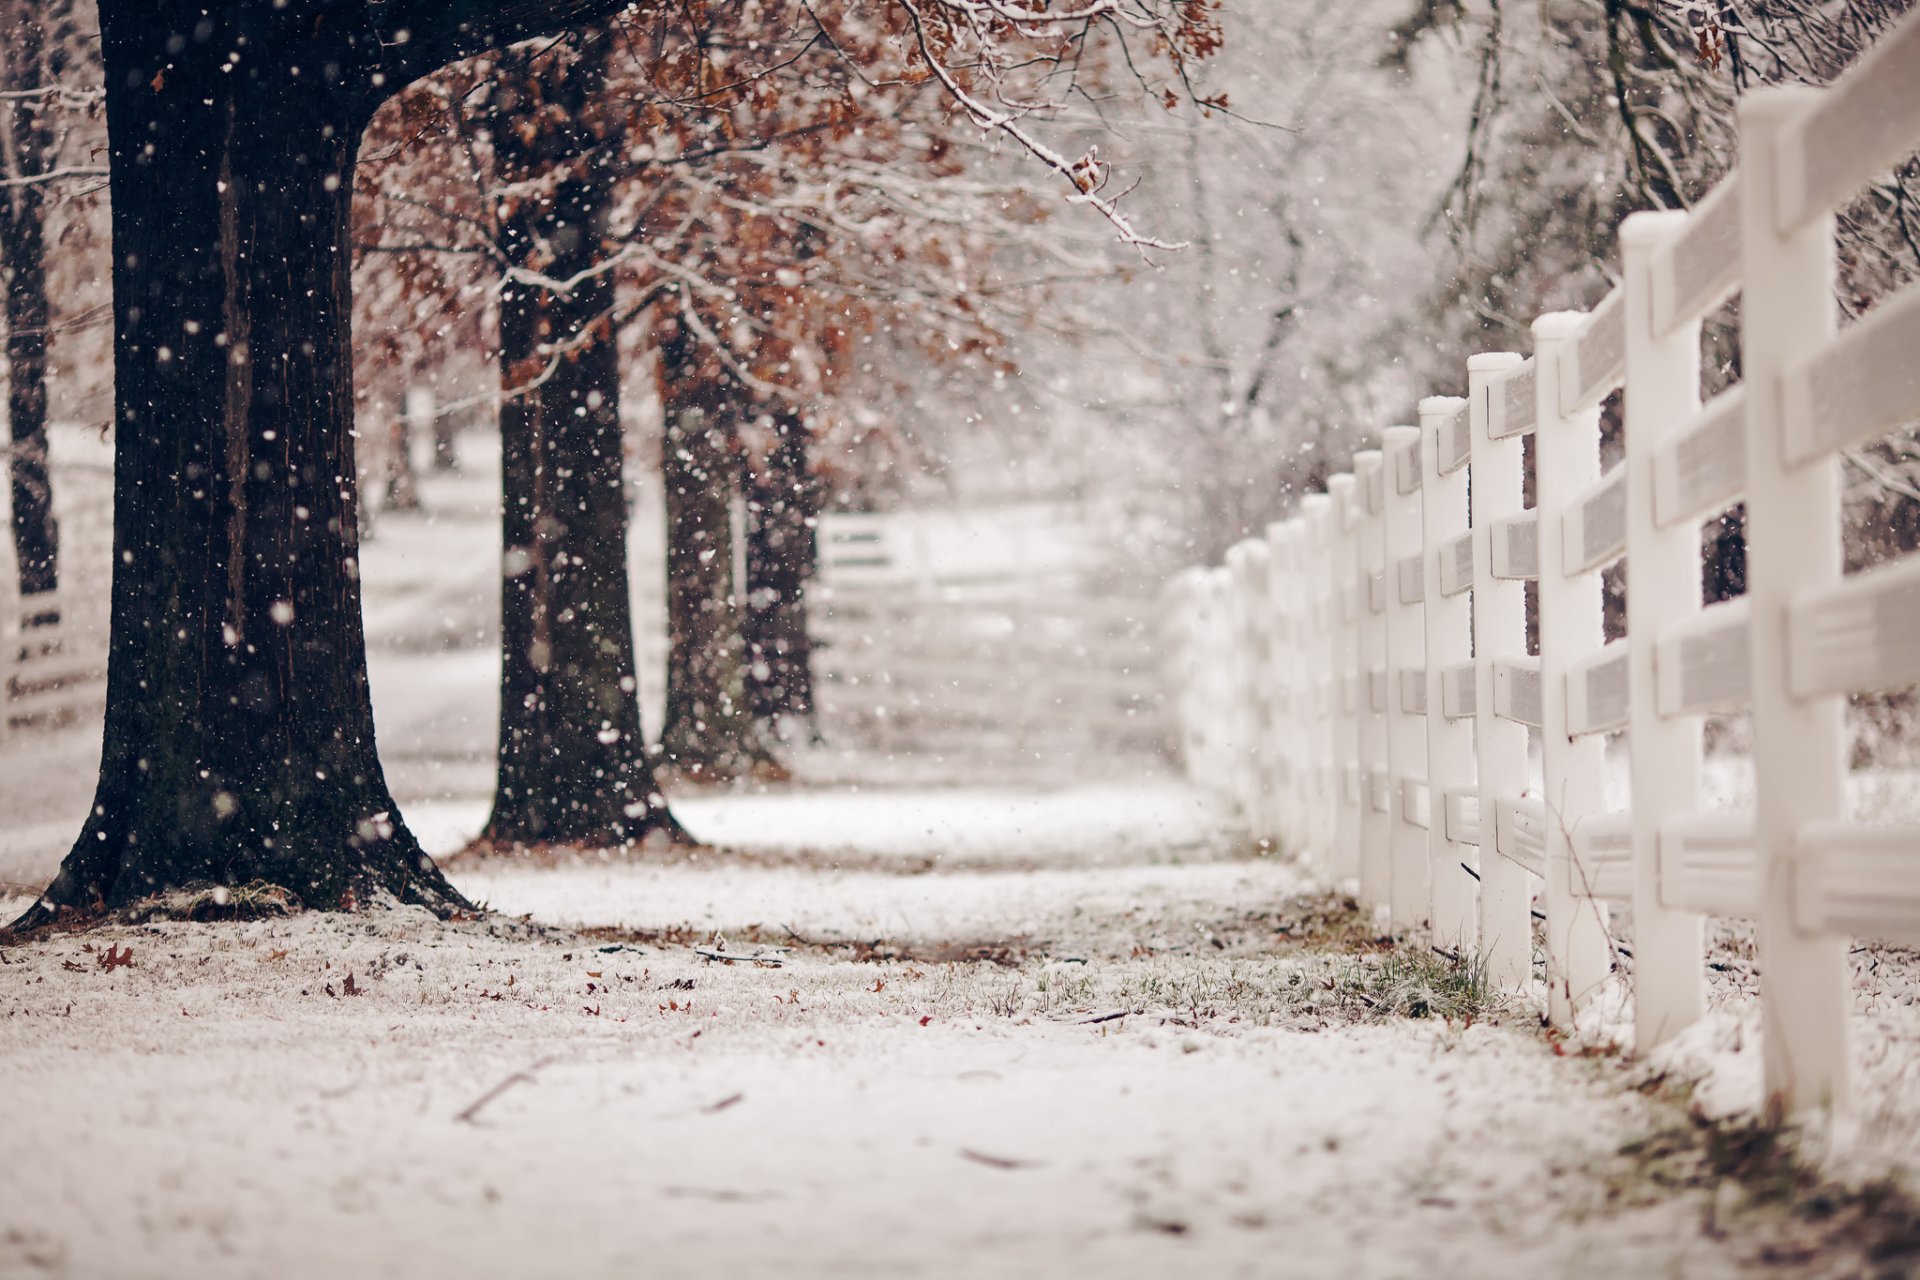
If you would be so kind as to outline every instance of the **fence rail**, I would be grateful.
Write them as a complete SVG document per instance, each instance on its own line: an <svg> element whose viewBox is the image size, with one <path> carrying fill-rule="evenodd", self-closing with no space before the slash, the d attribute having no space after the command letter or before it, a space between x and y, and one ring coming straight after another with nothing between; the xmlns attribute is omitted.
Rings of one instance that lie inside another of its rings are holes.
<svg viewBox="0 0 1920 1280"><path fill-rule="evenodd" d="M1829 90L1769 89L1741 105L1741 166L1692 211L1635 214L1621 227L1622 281L1593 311L1539 317L1530 356L1486 352L1467 361L1467 396L1422 399L1418 427L1393 427L1290 518L1231 548L1222 567L1187 569L1170 585L1168 677L1189 773L1235 796L1257 835L1306 852L1400 928L1479 956L1491 978L1516 989L1535 982L1532 910L1542 907L1549 1018L1564 1027L1613 979L1607 902L1632 903L1635 1032L1643 1048L1673 1037L1704 1014L1704 917L1757 917L1768 1099L1783 1110L1844 1104L1847 1087L1848 936L1920 939L1920 827L1851 823L1846 794L1845 697L1920 681L1920 555L1843 577L1839 452L1920 418L1920 287L1909 288L1836 333L1834 211L1920 145L1920 14L1914 14ZM1756 800L1749 810L1708 807L1701 788L1703 715L1750 711ZM1746 503L1748 594L1703 608L1699 524L1737 502ZM1701 322L1739 290L1743 383L1701 404ZM1631 570L1626 637L1603 642L1601 569L1623 558ZM1604 735L1625 730L1631 805L1608 811ZM1599 409L1622 391L1625 459L1600 470ZM1529 654L1523 591L1534 581L1539 643ZM1533 507L1522 506L1524 436L1532 436Z"/></svg>

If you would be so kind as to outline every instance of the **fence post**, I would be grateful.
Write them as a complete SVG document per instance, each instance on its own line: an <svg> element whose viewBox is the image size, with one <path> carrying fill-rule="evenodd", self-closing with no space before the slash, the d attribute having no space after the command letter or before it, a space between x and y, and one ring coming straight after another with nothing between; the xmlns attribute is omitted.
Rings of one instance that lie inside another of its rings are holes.
<svg viewBox="0 0 1920 1280"><path fill-rule="evenodd" d="M1447 820L1447 793L1474 786L1473 724L1470 718L1449 718L1445 713L1444 670L1470 660L1470 600L1466 592L1444 597L1440 586L1439 555L1442 548L1468 529L1468 473L1464 466L1442 471L1441 434L1467 406L1461 398L1437 396L1420 400L1423 534L1422 566L1425 627L1430 925L1434 945L1466 955L1477 942L1477 887L1465 861L1467 846L1452 839Z"/></svg>
<svg viewBox="0 0 1920 1280"><path fill-rule="evenodd" d="M1572 665L1603 647L1603 584L1597 571L1569 578L1565 572L1563 516L1573 498L1599 479L1599 409L1596 404L1569 414L1562 410L1562 363L1587 320L1582 313L1558 313L1541 317L1533 323L1536 420L1534 439L1535 496L1538 572L1537 585L1542 757L1548 1003L1550 1024L1565 1030L1607 979L1611 966L1605 904L1587 894L1573 859L1572 836L1580 821L1604 809L1604 735L1568 736L1566 676Z"/></svg>
<svg viewBox="0 0 1920 1280"><path fill-rule="evenodd" d="M1208 683L1208 718L1212 742L1210 773L1211 785L1217 793L1236 803L1238 799L1234 785L1234 766L1237 747L1237 707L1234 695L1235 650L1232 623L1232 580L1230 572L1223 565L1209 569Z"/></svg>
<svg viewBox="0 0 1920 1280"><path fill-rule="evenodd" d="M1491 535L1495 522L1523 511L1523 448L1520 436L1495 440L1490 409L1491 386L1524 361L1515 353L1491 352L1469 357L1470 495L1474 550L1472 621L1476 692L1474 732L1478 782L1480 903L1479 947L1490 980L1509 989L1526 988L1532 977L1531 876L1523 866L1499 855L1497 837L1499 800L1520 797L1529 787L1527 727L1495 715L1494 660L1526 656L1524 588L1522 581L1494 577Z"/></svg>
<svg viewBox="0 0 1920 1280"><path fill-rule="evenodd" d="M1700 406L1699 321L1684 322L1662 336L1652 328L1652 264L1655 248L1685 225L1684 212L1645 212L1631 215L1621 227L1625 337L1626 540L1633 885L1633 945L1636 1043L1644 1050L1660 1044L1699 1020L1704 1010L1703 917L1664 905L1660 876L1660 832L1667 819L1698 807L1702 724L1700 716L1663 717L1659 708L1656 657L1660 635L1672 624L1699 613L1702 594L1698 528L1690 520L1662 529L1654 519L1654 446L1689 422Z"/></svg>
<svg viewBox="0 0 1920 1280"><path fill-rule="evenodd" d="M1786 462L1781 381L1788 364L1830 340L1835 330L1835 216L1824 209L1795 227L1782 227L1779 198L1800 176L1799 156L1785 156L1781 134L1820 94L1817 90L1781 88L1754 92L1740 109L1743 374L1747 391L1747 567L1760 909L1758 927L1765 1079L1769 1108L1777 1114L1846 1104L1850 996L1845 937L1823 937L1801 930L1794 911L1794 872L1799 832L1811 821L1846 817L1844 701L1838 694L1795 699L1790 686L1788 609L1792 596L1839 581L1842 569L1839 461L1828 454L1791 466Z"/></svg>
<svg viewBox="0 0 1920 1280"><path fill-rule="evenodd" d="M1389 748L1391 901L1390 926L1397 934L1425 925L1429 913L1428 830L1414 819L1413 798L1427 781L1427 729L1423 713L1408 707L1409 676L1425 694L1425 625L1423 605L1420 430L1400 425L1384 431L1383 466L1385 484L1384 579L1387 607L1387 719ZM1404 578L1402 566L1411 561L1416 581Z"/></svg>
<svg viewBox="0 0 1920 1280"><path fill-rule="evenodd" d="M1273 834L1276 852L1297 847L1299 817L1297 759L1293 744L1301 709L1297 685L1296 652L1300 635L1300 619L1293 591L1298 571L1293 544L1294 522L1275 521L1267 526L1268 558L1270 721L1265 756L1268 787L1273 798Z"/></svg>
<svg viewBox="0 0 1920 1280"><path fill-rule="evenodd" d="M1331 501L1328 566L1330 607L1333 746L1329 758L1333 773L1335 827L1330 867L1336 880L1357 880L1360 872L1359 737L1359 704L1355 689L1358 666L1358 616L1354 590L1357 577L1357 540L1355 526L1356 484L1351 472L1330 476L1326 485Z"/></svg>
<svg viewBox="0 0 1920 1280"><path fill-rule="evenodd" d="M1311 701L1311 729L1304 748L1310 779L1309 819L1305 842L1323 873L1331 876L1334 864L1332 855L1335 827L1335 771L1331 764L1334 740L1333 715L1337 693L1332 683L1334 602L1329 598L1331 544L1329 535L1332 518L1331 498L1323 492L1304 496L1301 507L1305 523L1302 561L1306 569L1302 576L1310 627L1303 672Z"/></svg>
<svg viewBox="0 0 1920 1280"><path fill-rule="evenodd" d="M1384 792L1390 792L1386 714L1387 654L1385 582L1384 475L1382 454L1377 450L1363 450L1354 455L1356 526L1357 643L1356 647L1358 724L1360 901L1374 915L1387 915L1391 896L1390 803Z"/></svg>
<svg viewBox="0 0 1920 1280"><path fill-rule="evenodd" d="M1235 792L1250 834L1258 841L1264 837L1266 816L1264 777L1261 767L1261 746L1265 730L1264 702L1266 678L1266 599L1267 569L1265 544L1255 539L1245 539L1230 548L1226 558L1232 595L1233 695L1232 713L1236 724L1236 750L1232 766Z"/></svg>
<svg viewBox="0 0 1920 1280"><path fill-rule="evenodd" d="M1182 570L1170 580L1163 594L1162 661L1174 692L1172 707L1175 733L1184 775L1189 781L1198 782L1202 778L1201 759L1204 750L1199 712L1199 689L1202 669L1197 647L1203 603L1201 596L1205 571L1195 565Z"/></svg>

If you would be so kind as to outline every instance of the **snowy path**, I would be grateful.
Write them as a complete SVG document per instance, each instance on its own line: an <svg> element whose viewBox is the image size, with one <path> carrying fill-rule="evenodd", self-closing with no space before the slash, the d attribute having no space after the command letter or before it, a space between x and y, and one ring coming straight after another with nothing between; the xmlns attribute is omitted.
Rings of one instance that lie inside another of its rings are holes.
<svg viewBox="0 0 1920 1280"><path fill-rule="evenodd" d="M610 927L599 936L508 937L477 924L442 926L419 915L118 929L86 945L128 947L132 963L109 970L74 937L5 951L0 995L0 1275L690 1275L899 1276L1222 1275L1735 1274L1760 1243L1702 1233L1702 1194L1638 1195L1618 1148L1675 1122L1670 1107L1621 1087L1617 1063L1555 1057L1530 1026L1359 1020L1330 1003L1320 984L1353 959L1300 945L1303 883L1288 865L1241 859L1217 812L1181 789L1152 781L1051 793L964 791L712 799L688 807L695 827L729 834L734 854L454 869L463 887L542 920ZM706 963L688 946L718 930L736 952L792 944L779 968Z"/></svg>

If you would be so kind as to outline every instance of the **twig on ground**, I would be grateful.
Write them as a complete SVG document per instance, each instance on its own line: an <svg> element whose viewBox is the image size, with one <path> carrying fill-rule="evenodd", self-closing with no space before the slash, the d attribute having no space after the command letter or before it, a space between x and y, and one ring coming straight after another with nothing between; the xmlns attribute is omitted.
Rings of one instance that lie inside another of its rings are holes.
<svg viewBox="0 0 1920 1280"><path fill-rule="evenodd" d="M1016 1170L1037 1167L1040 1162L1014 1159L987 1154L963 1147L959 1152L963 1158L993 1168L1005 1170Z"/></svg>
<svg viewBox="0 0 1920 1280"><path fill-rule="evenodd" d="M1119 1010L1080 1020L1077 1025L1091 1025L1116 1020L1127 1016L1133 1011L1129 1010Z"/></svg>
<svg viewBox="0 0 1920 1280"><path fill-rule="evenodd" d="M535 1083L535 1073L558 1060L557 1056L550 1056L539 1060L523 1070L513 1073L494 1086L454 1117L456 1122L476 1123L476 1116L485 1107L517 1083Z"/></svg>

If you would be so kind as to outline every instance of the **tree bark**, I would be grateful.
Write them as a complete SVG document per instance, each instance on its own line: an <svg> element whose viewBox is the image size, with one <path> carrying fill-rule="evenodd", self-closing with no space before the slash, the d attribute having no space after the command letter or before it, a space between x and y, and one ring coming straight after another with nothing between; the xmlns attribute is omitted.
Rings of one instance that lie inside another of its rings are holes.
<svg viewBox="0 0 1920 1280"><path fill-rule="evenodd" d="M624 493L619 360L611 315L615 300L614 273L603 270L613 192L609 175L588 157L598 141L582 113L605 79L605 42L540 75L515 119L501 119L493 135L510 179L565 169L551 199L528 205L506 224L501 247L508 260L524 266L538 251L546 277L579 282L565 292L508 279L501 289L503 510L502 678L495 801L482 839L500 846L544 843L613 844L640 839L658 828L679 835L652 774L640 721L627 560L628 513Z"/></svg>
<svg viewBox="0 0 1920 1280"><path fill-rule="evenodd" d="M662 460L666 513L666 558L669 643L662 750L664 761L687 779L723 783L774 765L758 737L746 696L746 668L740 604L733 573L734 553L731 507L737 470L732 454L731 416L738 411L725 383L713 373L696 340L678 320L661 325L658 345L664 417Z"/></svg>
<svg viewBox="0 0 1920 1280"><path fill-rule="evenodd" d="M9 372L8 416L10 445L11 523L21 596L30 598L54 592L58 585L58 537L48 456L46 371L50 314L44 260L45 188L39 184L10 187L0 198L0 282L5 288L6 353ZM53 142L49 117L56 104L45 98L11 102L5 146L8 162L0 171L15 177L28 177L48 171ZM0 48L0 87L30 91L50 84L40 16L21 6L8 48ZM58 622L58 615L30 599L23 602L25 619L30 625Z"/></svg>
<svg viewBox="0 0 1920 1280"><path fill-rule="evenodd" d="M776 414L772 444L747 474L747 526L745 611L742 620L748 659L748 702L754 718L771 728L784 718L811 719L814 711L806 586L817 569L817 488L810 474L805 421L798 412L783 409Z"/></svg>

